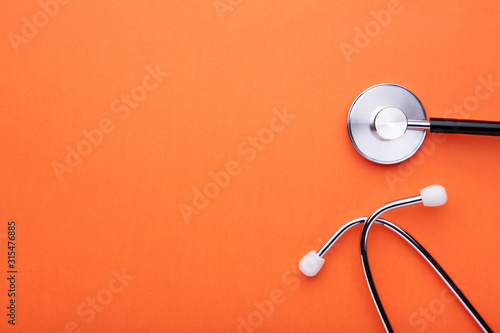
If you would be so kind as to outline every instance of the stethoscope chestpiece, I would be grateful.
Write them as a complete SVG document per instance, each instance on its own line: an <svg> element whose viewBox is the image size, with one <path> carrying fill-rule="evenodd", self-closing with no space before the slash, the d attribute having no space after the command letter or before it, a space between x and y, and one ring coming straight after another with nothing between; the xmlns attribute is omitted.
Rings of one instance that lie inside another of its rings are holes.
<svg viewBox="0 0 500 333"><path fill-rule="evenodd" d="M355 100L350 109L347 121L347 126L350 139L357 151L368 160L382 164L394 164L406 160L415 153L424 141L426 134L426 130L408 130L409 121L424 122L428 120L423 106L418 98L408 89L396 84L385 83L370 87L361 93Z"/></svg>

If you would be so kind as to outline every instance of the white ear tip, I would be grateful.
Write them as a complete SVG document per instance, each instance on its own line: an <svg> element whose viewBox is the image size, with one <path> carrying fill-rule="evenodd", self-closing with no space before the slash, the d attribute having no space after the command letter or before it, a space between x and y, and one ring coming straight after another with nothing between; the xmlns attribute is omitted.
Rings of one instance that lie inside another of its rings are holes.
<svg viewBox="0 0 500 333"><path fill-rule="evenodd" d="M424 207L425 206L433 207L436 206L440 206L445 204L447 200L447 196L446 191L444 187L439 185L432 185L421 190L421 195Z"/></svg>
<svg viewBox="0 0 500 333"><path fill-rule="evenodd" d="M302 258L299 264L299 268L301 272L305 275L310 277L314 276L319 272L323 265L325 261L326 260L322 258L315 252L317 251L311 251Z"/></svg>

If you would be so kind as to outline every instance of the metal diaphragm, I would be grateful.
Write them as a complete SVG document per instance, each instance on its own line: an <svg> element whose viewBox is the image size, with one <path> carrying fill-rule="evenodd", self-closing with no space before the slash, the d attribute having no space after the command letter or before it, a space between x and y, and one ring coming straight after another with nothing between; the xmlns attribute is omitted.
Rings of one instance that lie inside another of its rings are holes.
<svg viewBox="0 0 500 333"><path fill-rule="evenodd" d="M347 121L347 126L350 139L357 151L368 160L382 164L394 164L406 160L415 153L424 141L426 134L426 130L400 129L404 125L401 118L395 110L400 110L405 115L407 120L426 121L427 117L424 108L418 98L408 89L396 84L385 83L370 87L361 93L354 101L350 109ZM392 111L398 117L394 117L394 124L390 124L391 117L387 117L382 123L379 118L378 124L383 124L385 131L392 130L397 134L392 137L386 134L380 136L375 127L375 121L378 114L384 109Z"/></svg>

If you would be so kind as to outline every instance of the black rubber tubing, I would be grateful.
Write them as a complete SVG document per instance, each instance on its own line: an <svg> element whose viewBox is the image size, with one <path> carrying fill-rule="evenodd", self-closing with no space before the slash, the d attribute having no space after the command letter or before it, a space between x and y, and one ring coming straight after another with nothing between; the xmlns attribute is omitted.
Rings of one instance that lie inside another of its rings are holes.
<svg viewBox="0 0 500 333"><path fill-rule="evenodd" d="M485 135L500 136L500 122L487 121L469 120L454 119L444 118L430 118L430 131L433 132L449 133L454 134L464 134Z"/></svg>

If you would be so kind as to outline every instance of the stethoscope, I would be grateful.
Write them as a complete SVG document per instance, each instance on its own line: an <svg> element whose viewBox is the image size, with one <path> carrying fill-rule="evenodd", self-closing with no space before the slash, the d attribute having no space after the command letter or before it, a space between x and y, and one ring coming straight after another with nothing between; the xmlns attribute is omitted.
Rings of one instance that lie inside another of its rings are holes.
<svg viewBox="0 0 500 333"><path fill-rule="evenodd" d="M392 164L404 161L413 155L423 143L427 130L434 132L464 134L500 135L500 122L438 118L430 118L429 122L424 109L418 98L409 90L401 86L393 84L380 84L368 88L357 97L350 108L347 123L348 132L352 143L359 153L370 161L382 164Z"/></svg>
<svg viewBox="0 0 500 333"><path fill-rule="evenodd" d="M444 270L425 248L414 238L407 232L395 224L387 220L379 218L383 213L398 208L421 203L425 206L440 206L447 202L447 197L445 189L441 186L437 185L433 185L422 190L419 195L397 200L386 204L377 209L368 217L361 217L348 222L339 228L321 248L318 252L314 251L309 252L299 263L299 267L302 273L311 277L316 275L322 267L325 261L323 257L340 237L348 230L354 226L363 223L363 227L360 240L360 251L364 273L368 286L377 309L385 328L387 332L394 332L383 306L375 286L368 259L367 250L367 242L369 230L374 222L378 223L386 227L395 232L403 238L419 252L434 269L461 302L476 321L481 328L486 332L493 332L484 320L458 287Z"/></svg>

